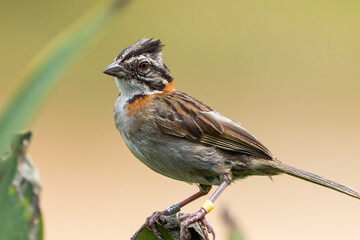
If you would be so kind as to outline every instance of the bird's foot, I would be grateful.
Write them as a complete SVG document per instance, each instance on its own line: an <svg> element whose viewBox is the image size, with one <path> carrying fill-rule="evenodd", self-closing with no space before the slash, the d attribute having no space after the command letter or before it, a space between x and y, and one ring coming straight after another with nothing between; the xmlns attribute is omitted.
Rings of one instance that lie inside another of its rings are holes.
<svg viewBox="0 0 360 240"><path fill-rule="evenodd" d="M161 236L160 232L156 229L156 223L160 224L161 225L159 222L159 217L163 215L168 216L169 214L167 210L163 210L165 211L158 211L154 212L151 216L147 217L145 223L146 228L150 230L151 231L153 231L155 236L160 240L162 239Z"/></svg>
<svg viewBox="0 0 360 240"><path fill-rule="evenodd" d="M181 240L185 240L187 239L189 234L188 229L187 231L189 225L199 220L200 220L203 225L206 229L208 233L212 234L213 238L213 240L215 239L215 233L212 227L209 222L205 219L206 212L202 207L200 210L194 213L186 214L183 215L179 217L180 226L181 232L180 231Z"/></svg>

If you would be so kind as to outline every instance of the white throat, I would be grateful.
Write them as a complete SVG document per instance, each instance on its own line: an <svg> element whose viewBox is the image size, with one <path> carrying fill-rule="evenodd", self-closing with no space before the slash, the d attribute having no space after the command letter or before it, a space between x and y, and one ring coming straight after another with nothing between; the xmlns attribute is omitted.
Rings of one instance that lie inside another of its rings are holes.
<svg viewBox="0 0 360 240"><path fill-rule="evenodd" d="M127 99L129 99L136 95L149 95L161 93L163 91L153 90L149 89L145 84L140 84L137 80L133 79L128 80L122 79L115 77L115 82L120 91L121 97Z"/></svg>

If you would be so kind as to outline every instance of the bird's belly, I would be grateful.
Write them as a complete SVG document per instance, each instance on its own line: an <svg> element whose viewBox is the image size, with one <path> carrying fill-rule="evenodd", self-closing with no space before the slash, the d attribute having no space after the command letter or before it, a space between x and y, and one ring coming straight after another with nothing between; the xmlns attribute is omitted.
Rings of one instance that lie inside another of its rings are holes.
<svg viewBox="0 0 360 240"><path fill-rule="evenodd" d="M137 158L154 171L171 178L182 181L192 183L218 185L220 182L218 177L226 171L225 169L218 167L224 165L221 157L215 148L190 144L187 140L179 138L174 142L171 136L162 136L158 134L151 134L152 138L141 139L135 138L125 140L126 144L130 150Z"/></svg>
<svg viewBox="0 0 360 240"><path fill-rule="evenodd" d="M134 131L130 135L127 131L120 130L122 136L127 146L134 156L154 171L161 174L174 179L190 183L195 183L209 185L220 185L219 176L229 171L230 167L225 164L225 159L218 150L214 147L207 146L190 141L186 139L171 136L164 133L160 130L148 129L141 127Z"/></svg>

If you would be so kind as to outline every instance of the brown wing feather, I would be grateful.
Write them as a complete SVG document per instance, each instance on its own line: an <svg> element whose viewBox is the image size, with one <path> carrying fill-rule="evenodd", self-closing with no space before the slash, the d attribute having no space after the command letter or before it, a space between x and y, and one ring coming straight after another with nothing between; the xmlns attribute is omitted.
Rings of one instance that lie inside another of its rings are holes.
<svg viewBox="0 0 360 240"><path fill-rule="evenodd" d="M159 118L157 120L157 125L166 133L178 137L185 137L191 139L226 150L255 156L267 159L272 159L272 155L269 150L254 137L238 124L212 111L212 109L201 102L182 92L175 91L166 95L161 95L153 100L158 101L157 106L163 106L156 109ZM165 104L165 106L160 104Z"/></svg>

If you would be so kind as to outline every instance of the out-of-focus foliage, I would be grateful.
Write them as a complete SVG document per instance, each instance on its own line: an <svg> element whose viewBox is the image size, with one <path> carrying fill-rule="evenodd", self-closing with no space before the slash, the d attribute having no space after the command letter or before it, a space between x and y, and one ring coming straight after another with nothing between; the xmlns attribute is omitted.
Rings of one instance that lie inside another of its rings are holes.
<svg viewBox="0 0 360 240"><path fill-rule="evenodd" d="M231 229L230 232L229 236L229 240L245 240L244 236L242 234L238 229Z"/></svg>
<svg viewBox="0 0 360 240"><path fill-rule="evenodd" d="M118 0L114 2L102 2L94 7L77 22L56 36L32 61L23 77L23 87L19 89L2 114L0 118L0 153L4 152L10 145L11 138L14 133L22 129L32 116L36 113L39 106L55 84L77 58L94 39L98 37L106 24L129 0Z"/></svg>
<svg viewBox="0 0 360 240"><path fill-rule="evenodd" d="M16 139L12 147L10 152L5 155L1 156L0 163L0 240L39 240L43 239L42 219L39 206L39 201L40 185L37 171L33 166L30 158L25 154L30 141L31 133L29 132L19 135Z"/></svg>

